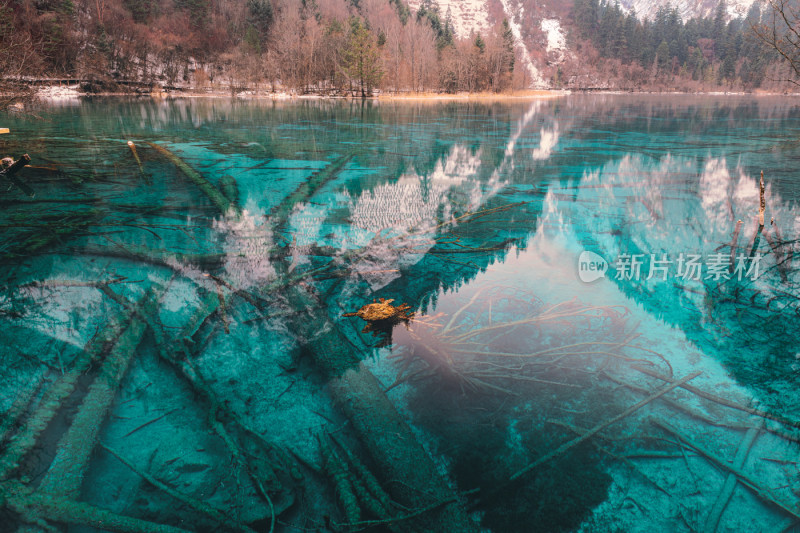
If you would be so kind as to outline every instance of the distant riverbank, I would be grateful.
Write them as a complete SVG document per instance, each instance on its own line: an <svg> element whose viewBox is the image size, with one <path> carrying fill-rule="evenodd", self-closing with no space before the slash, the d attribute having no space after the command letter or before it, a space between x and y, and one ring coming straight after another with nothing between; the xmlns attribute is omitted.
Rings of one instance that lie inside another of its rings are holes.
<svg viewBox="0 0 800 533"><path fill-rule="evenodd" d="M135 97L160 99L187 98L234 98L242 100L273 100L277 101L333 99L338 100L362 100L359 96L322 94L316 93L302 94L292 91L248 90L232 92L228 90L216 89L156 89L150 92L84 92L79 85L55 85L41 87L35 92L20 93L20 97L15 105L19 108L24 107L24 101L37 100L45 102L66 101L89 97ZM454 101L510 101L557 98L568 95L583 94L628 94L632 95L663 94L686 94L712 96L798 96L798 93L784 93L763 91L745 92L723 91L693 92L669 91L641 91L618 89L531 89L497 93L487 92L465 93L408 92L398 93L378 93L365 99L382 102L428 102L432 103Z"/></svg>

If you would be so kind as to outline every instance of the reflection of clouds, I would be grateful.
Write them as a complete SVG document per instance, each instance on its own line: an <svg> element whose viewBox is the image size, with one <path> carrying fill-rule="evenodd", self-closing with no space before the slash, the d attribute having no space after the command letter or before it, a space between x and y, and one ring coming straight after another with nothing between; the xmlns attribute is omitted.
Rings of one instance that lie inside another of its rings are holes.
<svg viewBox="0 0 800 533"><path fill-rule="evenodd" d="M559 139L559 134L558 123L555 127L549 130L542 128L540 134L540 146L532 151L532 156L534 160L543 160L549 158Z"/></svg>
<svg viewBox="0 0 800 533"><path fill-rule="evenodd" d="M270 252L274 244L274 236L268 225L259 224L264 218L256 216L245 210L240 216L227 216L214 221L214 227L224 238L223 248L226 253L224 266L230 280L234 285L246 289L276 278L276 272L270 261Z"/></svg>

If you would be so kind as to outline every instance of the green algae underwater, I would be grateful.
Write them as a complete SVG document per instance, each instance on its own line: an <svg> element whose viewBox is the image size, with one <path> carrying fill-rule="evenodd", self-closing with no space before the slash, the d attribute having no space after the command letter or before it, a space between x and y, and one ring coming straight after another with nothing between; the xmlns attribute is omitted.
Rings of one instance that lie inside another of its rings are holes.
<svg viewBox="0 0 800 533"><path fill-rule="evenodd" d="M145 100L105 99L44 102L30 112L3 116L2 156L29 153L32 163L16 175L35 195L6 180L1 200L0 275L0 531L141 532L214 531L581 531L790 531L800 520L800 377L798 277L800 109L790 98L578 95L556 99L508 102L256 101L203 99ZM757 221L762 197L766 222Z"/></svg>

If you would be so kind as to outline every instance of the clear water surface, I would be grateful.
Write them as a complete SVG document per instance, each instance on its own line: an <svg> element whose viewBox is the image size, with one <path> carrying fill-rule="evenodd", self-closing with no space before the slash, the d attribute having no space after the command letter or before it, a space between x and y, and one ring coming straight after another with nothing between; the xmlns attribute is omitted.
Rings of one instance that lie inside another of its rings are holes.
<svg viewBox="0 0 800 533"><path fill-rule="evenodd" d="M5 178L1 218L0 370L0 531L8 531L358 531L790 531L800 515L800 391L798 236L800 232L800 105L788 98L660 96L573 96L550 100L505 103L263 102L215 100L74 100L2 118L13 134L0 137L1 156L29 153L34 162L16 176L36 192L32 198ZM759 229L759 173L765 176L765 226ZM385 304L345 316L382 297Z"/></svg>

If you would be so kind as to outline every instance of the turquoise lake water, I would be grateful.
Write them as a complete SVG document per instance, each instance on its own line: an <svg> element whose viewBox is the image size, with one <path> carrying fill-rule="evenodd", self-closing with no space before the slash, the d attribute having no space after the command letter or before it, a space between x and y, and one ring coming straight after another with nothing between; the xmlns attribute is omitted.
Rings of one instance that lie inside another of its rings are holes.
<svg viewBox="0 0 800 533"><path fill-rule="evenodd" d="M597 95L509 103L173 100L79 100L45 103L3 118L0 156L30 154L33 163L15 176L36 193L31 197L3 176L0 290L0 531L438 531L792 531L800 521L800 248L800 104L792 98ZM387 319L369 321L351 314L378 299ZM764 227L758 223L760 171L764 171Z"/></svg>

